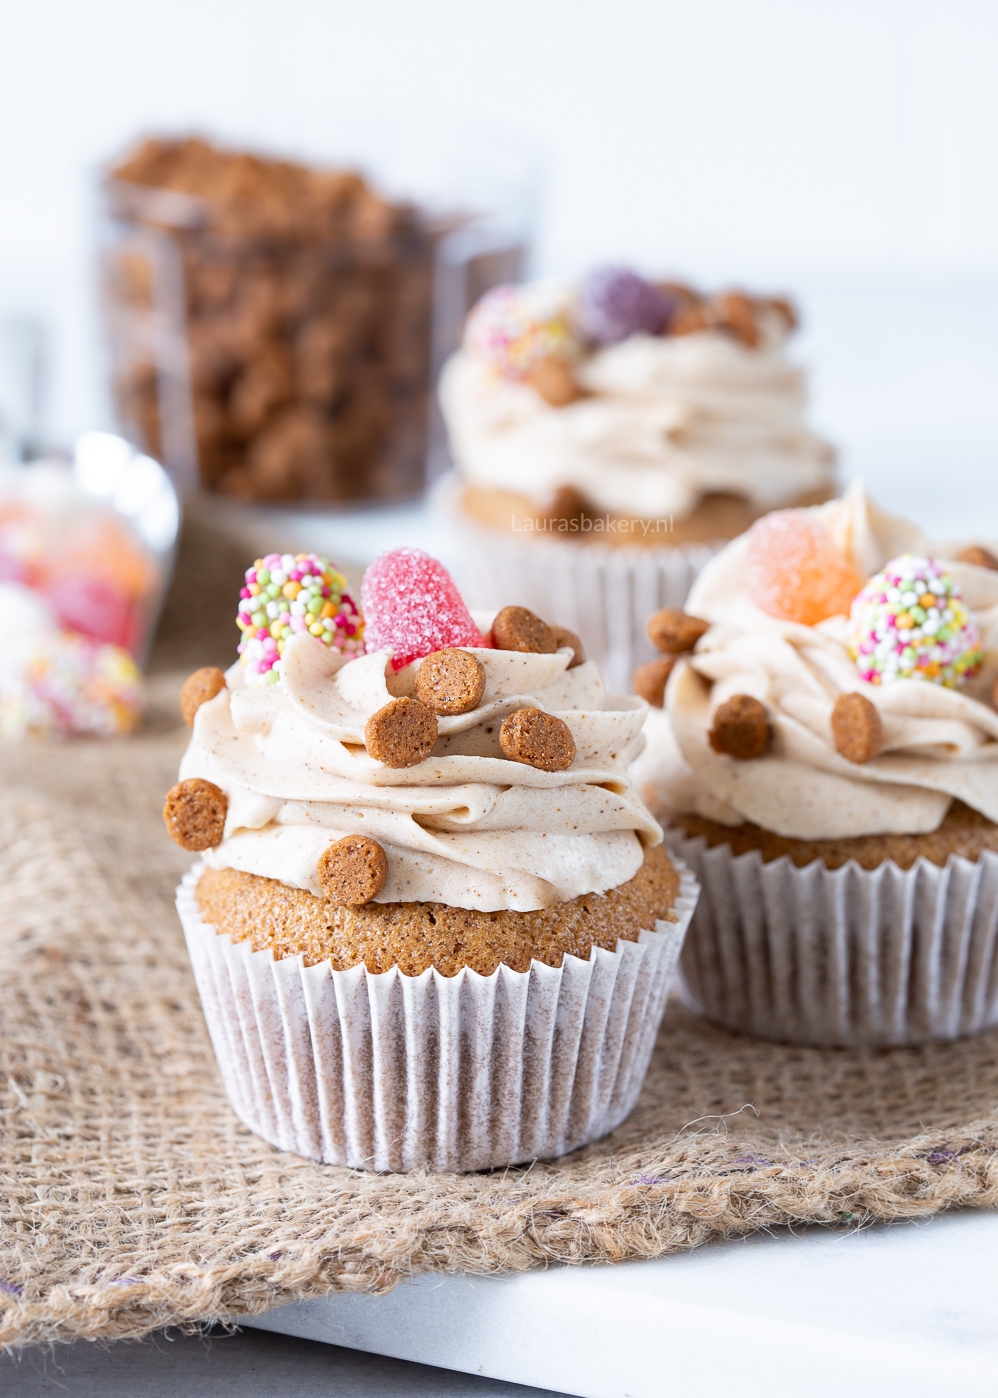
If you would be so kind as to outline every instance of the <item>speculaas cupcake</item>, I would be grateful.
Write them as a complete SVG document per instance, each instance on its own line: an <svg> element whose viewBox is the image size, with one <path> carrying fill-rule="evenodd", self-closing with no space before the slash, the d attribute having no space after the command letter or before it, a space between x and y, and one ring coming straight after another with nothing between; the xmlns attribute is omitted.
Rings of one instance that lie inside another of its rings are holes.
<svg viewBox="0 0 998 1398"><path fill-rule="evenodd" d="M682 959L686 986L708 1016L731 1027L771 1038L821 1045L898 1044L956 1037L998 1024L998 718L992 698L998 658L998 564L978 547L950 560L934 557L917 528L876 508L857 484L843 499L818 508L772 514L713 558L690 593L687 613L654 617L649 629L664 654L636 676L637 688L653 702L645 750L632 770L633 778L668 828L666 842L694 867L705 888Z"/></svg>
<svg viewBox="0 0 998 1398"><path fill-rule="evenodd" d="M243 663L189 680L184 700L194 733L164 813L174 838L203 854L177 898L215 1050L232 1104L250 1128L282 1148L329 1162L374 1169L478 1169L560 1154L610 1131L631 1110L641 1085L698 885L661 844L661 830L628 783L646 707L641 699L609 695L577 639L519 607L505 608L480 630L442 566L417 550L398 550L374 562L364 579L363 621L323 560L263 559L250 574L242 605ZM367 653L349 655L343 646L363 635Z"/></svg>
<svg viewBox="0 0 998 1398"><path fill-rule="evenodd" d="M696 572L713 552L768 510L829 499L835 492L834 451L806 425L806 375L785 350L797 318L788 300L730 292L707 296L675 283L653 283L625 268L598 268L573 287L543 283L495 288L471 311L462 348L444 368L439 392L457 477L440 488L467 550L466 587L476 606L519 601L544 615L555 615L577 630L612 687L626 688L634 665L647 657L643 621L657 607L682 605ZM509 579L516 579L516 596L508 595Z"/></svg>

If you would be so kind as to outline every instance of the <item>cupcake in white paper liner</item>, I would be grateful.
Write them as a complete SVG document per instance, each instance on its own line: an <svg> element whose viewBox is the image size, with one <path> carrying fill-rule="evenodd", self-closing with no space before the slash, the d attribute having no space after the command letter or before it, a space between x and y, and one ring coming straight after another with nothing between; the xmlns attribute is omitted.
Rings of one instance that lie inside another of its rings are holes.
<svg viewBox="0 0 998 1398"><path fill-rule="evenodd" d="M734 856L729 845L707 848L704 839L686 840L670 829L665 842L695 870L704 888L681 961L683 983L693 1006L715 1022L739 1031L784 1042L833 1047L906 1045L955 1038L998 1026L998 854L986 850L976 862L952 855L944 868L923 859L907 870L889 861L870 871L853 862L832 870L818 860L800 869L786 856L765 864L758 850Z"/></svg>
<svg viewBox="0 0 998 1398"><path fill-rule="evenodd" d="M490 290L469 315L462 347L443 368L439 400L459 481L446 489L466 555L461 581L476 607L507 604L510 580L518 586L516 601L578 632L612 688L627 689L634 666L650 656L642 624L651 609L681 605L703 559L769 509L826 500L835 490L834 451L806 427L806 376L784 350L797 319L787 300L730 293L707 296L675 283L655 284L625 268L604 266L570 287L541 282Z"/></svg>
<svg viewBox="0 0 998 1398"><path fill-rule="evenodd" d="M691 998L711 1019L737 1030L802 1044L878 1046L951 1039L998 1025L998 715L991 697L998 672L998 569L979 548L948 561L934 558L917 528L878 509L857 484L840 502L770 515L710 561L690 594L687 615L659 615L649 625L667 653L656 663L669 677L646 726L647 747L631 767L632 779L666 826L666 842L689 862L706 888L684 951L682 971Z"/></svg>
<svg viewBox="0 0 998 1398"><path fill-rule="evenodd" d="M662 849L662 830L631 787L627 767L640 748L647 707L640 698L607 694L597 667L539 617L510 604L481 631L443 566L418 550L399 549L374 560L362 585L364 654L348 653L338 642L335 601L319 587L327 562L268 554L249 571L240 616L257 635L272 626L266 683L259 683L260 654L247 648L231 671L199 670L185 685L180 705L194 732L163 814L172 837L204 859L180 890L178 904L215 1049L233 1106L248 1126L276 1145L328 1162L373 1169L479 1169L562 1153L610 1131L630 1111L640 1088L698 886Z"/></svg>
<svg viewBox="0 0 998 1398"><path fill-rule="evenodd" d="M305 967L301 954L276 961L271 953L220 935L201 918L193 892L202 869L195 867L178 890L178 906L212 1042L232 1107L250 1129L279 1148L328 1163L377 1170L479 1170L561 1155L611 1132L630 1113L641 1089L684 936L699 892L694 876L683 868L675 922L660 921L635 942L620 940L615 951L594 947L588 961L569 955L558 969L535 961L528 972L516 972L502 965L488 977L466 968L449 978L432 969L407 977L396 968L374 975L362 965L334 972L328 962Z"/></svg>

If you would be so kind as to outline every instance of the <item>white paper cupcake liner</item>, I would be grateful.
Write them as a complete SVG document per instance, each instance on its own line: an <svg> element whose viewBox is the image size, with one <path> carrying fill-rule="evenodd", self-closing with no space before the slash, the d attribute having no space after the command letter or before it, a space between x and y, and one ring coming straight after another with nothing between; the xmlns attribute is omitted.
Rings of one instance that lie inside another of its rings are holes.
<svg viewBox="0 0 998 1398"><path fill-rule="evenodd" d="M535 535L518 536L481 526L458 510L459 487L454 477L446 477L434 489L434 506L448 521L455 537L455 578L468 605L475 610L495 610L506 605L525 605L548 621L568 627L580 635L589 658L597 662L610 692L630 692L634 667L657 655L644 630L651 614L664 607L682 608L696 575L724 543L647 547L634 545L615 547L593 542L578 542Z"/></svg>
<svg viewBox="0 0 998 1398"><path fill-rule="evenodd" d="M409 978L395 968L378 975L361 966L334 972L328 962L306 967L301 956L280 959L219 934L201 919L193 892L204 866L198 863L184 879L176 897L201 1000L228 1097L236 1113L251 1130L279 1148L331 1164L378 1170L478 1170L560 1155L609 1133L630 1113L640 1092L682 944L700 888L682 864L676 923L660 921L635 942L619 941L615 952L595 948L587 961L567 955L561 969L534 962L527 973L501 966L487 978L467 968L448 979L433 969Z"/></svg>
<svg viewBox="0 0 998 1398"><path fill-rule="evenodd" d="M666 846L689 864L704 887L682 955L682 981L691 1003L710 1019L732 1029L770 1039L811 1046L884 1046L950 1040L998 1025L998 855L987 851L975 862L953 855L943 869L921 858L909 871L889 862L869 872L853 862L832 871L819 862L798 869L787 856L765 864L757 850L735 857L728 845L708 848L702 838L687 840L677 831L666 831Z"/></svg>

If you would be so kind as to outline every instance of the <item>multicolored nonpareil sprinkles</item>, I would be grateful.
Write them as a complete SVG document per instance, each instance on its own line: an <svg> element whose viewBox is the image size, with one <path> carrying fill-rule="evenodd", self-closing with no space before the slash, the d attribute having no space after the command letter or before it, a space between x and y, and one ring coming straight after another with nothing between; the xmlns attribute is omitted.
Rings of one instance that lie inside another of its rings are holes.
<svg viewBox="0 0 998 1398"><path fill-rule="evenodd" d="M312 554L270 554L258 560L246 572L236 621L243 634L238 648L248 685L274 684L280 679L282 654L287 640L296 633L307 632L326 645L348 656L364 654L364 629L362 615L347 590L346 580L327 560Z"/></svg>
<svg viewBox="0 0 998 1398"><path fill-rule="evenodd" d="M143 684L140 671L128 652L116 645L98 642L87 636L67 631L40 634L27 648L22 665L0 683L0 734L17 738L28 732L67 736L78 734L110 738L136 730L142 712Z"/></svg>
<svg viewBox="0 0 998 1398"><path fill-rule="evenodd" d="M953 689L974 676L982 664L981 636L952 578L932 559L904 555L892 561L865 584L852 603L850 651L862 679L872 684L887 684L899 679L925 679Z"/></svg>
<svg viewBox="0 0 998 1398"><path fill-rule="evenodd" d="M568 313L568 298L563 291L544 283L535 283L522 286L504 285L495 287L485 294L470 313L465 327L464 346L471 357L488 365L505 379L524 379L541 361L551 357L570 359L576 350Z"/></svg>

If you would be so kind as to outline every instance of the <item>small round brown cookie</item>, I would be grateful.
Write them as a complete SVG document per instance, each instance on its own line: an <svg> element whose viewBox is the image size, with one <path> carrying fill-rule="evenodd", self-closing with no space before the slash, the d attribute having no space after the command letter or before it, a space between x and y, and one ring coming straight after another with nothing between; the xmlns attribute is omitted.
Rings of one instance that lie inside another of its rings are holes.
<svg viewBox="0 0 998 1398"><path fill-rule="evenodd" d="M437 740L438 730L436 717L432 710L418 699L402 697L391 700L367 720L365 731L365 743L368 753L377 760L392 768L404 768L416 765L429 756Z"/></svg>
<svg viewBox="0 0 998 1398"><path fill-rule="evenodd" d="M570 767L576 756L576 746L570 729L564 721L542 710L528 708L518 710L506 717L501 724L499 736L500 745L507 758L548 772L561 771Z"/></svg>
<svg viewBox="0 0 998 1398"><path fill-rule="evenodd" d="M185 682L180 693L179 702L180 711L184 721L188 726L193 727L195 715L202 704L215 697L225 686L225 676L221 669L214 667L203 667L192 673Z"/></svg>
<svg viewBox="0 0 998 1398"><path fill-rule="evenodd" d="M750 695L738 694L720 705L715 713L713 725L708 735L710 745L716 752L728 755L739 760L749 760L763 757L768 750L771 740L771 729L765 705Z"/></svg>
<svg viewBox="0 0 998 1398"><path fill-rule="evenodd" d="M439 716L458 716L477 708L485 691L486 672L480 661L468 651L456 648L449 648L432 653L423 660L417 672L414 683L416 698Z"/></svg>
<svg viewBox="0 0 998 1398"><path fill-rule="evenodd" d="M732 334L746 347L755 347L759 342L760 337L755 314L755 305L752 299L737 290L717 295L711 302L709 312L714 325Z"/></svg>
<svg viewBox="0 0 998 1398"><path fill-rule="evenodd" d="M646 663L636 668L632 680L634 692L654 707L662 708L664 704L664 695L666 684L677 660L676 655L663 655L657 659Z"/></svg>
<svg viewBox="0 0 998 1398"><path fill-rule="evenodd" d="M679 654L692 650L698 640L710 627L709 623L679 609L665 608L652 615L647 624L646 633L651 641L660 652L671 654Z"/></svg>
<svg viewBox="0 0 998 1398"><path fill-rule="evenodd" d="M529 609L519 606L507 606L500 611L493 622L492 633L496 649L528 653L553 653L557 648L556 632Z"/></svg>
<svg viewBox="0 0 998 1398"><path fill-rule="evenodd" d="M554 356L547 356L538 362L526 375L526 381L544 400L550 406L557 408L564 407L582 397L582 391L575 379L571 368L564 360Z"/></svg>
<svg viewBox="0 0 998 1398"><path fill-rule="evenodd" d="M694 300L680 306L668 323L667 333L672 336L677 336L700 332L709 329L712 323L706 304L700 300Z"/></svg>
<svg viewBox="0 0 998 1398"><path fill-rule="evenodd" d="M842 693L836 698L831 717L831 728L836 750L848 761L855 764L864 764L879 756L883 747L883 729L880 715L876 707L868 698L857 692Z"/></svg>
<svg viewBox="0 0 998 1398"><path fill-rule="evenodd" d="M979 545L965 547L956 556L957 561L992 570L998 571L998 559L990 551Z"/></svg>
<svg viewBox="0 0 998 1398"><path fill-rule="evenodd" d="M568 646L572 647L574 654L568 665L568 669L574 668L584 663L586 658L583 644L580 637L575 633L567 628L555 625L553 629L556 640L556 649L560 649Z"/></svg>
<svg viewBox="0 0 998 1398"><path fill-rule="evenodd" d="M317 861L317 876L326 898L333 903L349 906L358 906L371 902L384 887L388 874L388 861L385 852L378 842L369 837L355 834L346 837L329 846Z"/></svg>
<svg viewBox="0 0 998 1398"><path fill-rule="evenodd" d="M163 816L169 836L181 847L190 851L202 851L217 846L222 840L229 798L218 786L202 778L189 778L175 784L168 793L163 808Z"/></svg>
<svg viewBox="0 0 998 1398"><path fill-rule="evenodd" d="M585 518L589 503L586 498L575 486L561 485L556 488L550 504L543 511L543 517L556 526L563 520L568 522Z"/></svg>

